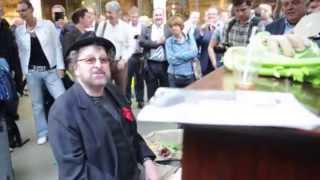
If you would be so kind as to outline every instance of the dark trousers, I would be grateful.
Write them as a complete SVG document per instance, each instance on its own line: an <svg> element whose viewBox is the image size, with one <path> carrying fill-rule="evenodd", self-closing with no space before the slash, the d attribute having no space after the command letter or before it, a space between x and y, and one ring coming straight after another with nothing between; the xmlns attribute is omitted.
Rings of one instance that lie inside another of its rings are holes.
<svg viewBox="0 0 320 180"><path fill-rule="evenodd" d="M147 88L147 95L149 100L154 94L158 87L167 87L169 86L168 77L167 71L168 65L167 61L160 62L156 61L148 60L147 61L145 65L145 77Z"/></svg>
<svg viewBox="0 0 320 180"><path fill-rule="evenodd" d="M139 102L143 102L144 100L144 87L143 64L144 66L143 58L142 54L133 54L131 58L129 59L128 64L128 77L127 90L126 95L129 101L131 102L131 95L132 97L131 90L131 85L132 79L134 76L135 81L135 85L134 86L136 101Z"/></svg>

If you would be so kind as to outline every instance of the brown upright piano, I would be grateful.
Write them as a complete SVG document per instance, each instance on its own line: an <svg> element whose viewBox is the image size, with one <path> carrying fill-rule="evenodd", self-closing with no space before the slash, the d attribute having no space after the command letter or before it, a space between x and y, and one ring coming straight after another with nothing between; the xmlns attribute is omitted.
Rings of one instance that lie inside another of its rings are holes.
<svg viewBox="0 0 320 180"><path fill-rule="evenodd" d="M261 127L241 127L197 125L183 124L184 136L182 166L182 179L185 180L320 180L320 133L316 130L309 131L305 130L285 128ZM319 115L320 111L320 88L311 87L311 85L295 83L287 79L279 79L259 77L256 82L255 90L270 91L291 92L307 108ZM187 89L208 90L232 90L234 86L232 74L221 68L209 74L202 79L188 86ZM212 110L212 115L214 118L214 110Z"/></svg>

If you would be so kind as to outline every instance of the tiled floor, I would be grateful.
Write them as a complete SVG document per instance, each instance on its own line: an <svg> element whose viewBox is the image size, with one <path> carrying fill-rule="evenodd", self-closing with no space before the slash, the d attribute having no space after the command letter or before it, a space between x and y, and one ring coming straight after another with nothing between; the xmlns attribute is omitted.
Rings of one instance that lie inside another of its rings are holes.
<svg viewBox="0 0 320 180"><path fill-rule="evenodd" d="M30 97L26 96L20 99L20 106L19 108L20 120L17 122L21 132L22 138L29 138L32 140L21 148L16 148L12 153L12 158L13 164L16 180L57 180L57 167L50 148L49 144L41 145L42 146L36 145L34 125L34 121L32 119L31 106ZM143 122L145 123L138 123L138 128L141 134L144 135L150 132L155 130L176 128L176 124L171 124L149 123ZM138 113L138 109L134 109L135 112Z"/></svg>

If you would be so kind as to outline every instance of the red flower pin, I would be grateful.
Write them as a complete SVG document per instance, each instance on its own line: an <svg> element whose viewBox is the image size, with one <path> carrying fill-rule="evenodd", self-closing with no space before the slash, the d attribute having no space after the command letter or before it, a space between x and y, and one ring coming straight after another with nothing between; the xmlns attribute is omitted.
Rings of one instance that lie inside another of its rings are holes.
<svg viewBox="0 0 320 180"><path fill-rule="evenodd" d="M134 117L130 107L122 107L121 111L122 117L128 121L130 123L134 121Z"/></svg>

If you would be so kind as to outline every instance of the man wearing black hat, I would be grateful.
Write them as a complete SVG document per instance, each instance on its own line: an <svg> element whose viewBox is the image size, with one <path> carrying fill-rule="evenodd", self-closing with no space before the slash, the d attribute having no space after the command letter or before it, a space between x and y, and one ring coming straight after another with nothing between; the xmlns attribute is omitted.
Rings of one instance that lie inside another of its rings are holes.
<svg viewBox="0 0 320 180"><path fill-rule="evenodd" d="M49 114L49 139L55 156L58 163L60 180L77 180L81 179L92 180L137 180L141 178L138 163L143 164L145 171L145 179L152 180L158 179L158 177L155 166L152 161L155 157L154 153L149 149L142 137L138 134L137 129L136 122L131 111L130 106L126 99L114 86L110 81L110 63L113 59L115 54L115 48L111 42L103 38L94 37L85 33L81 37L67 52L71 58L71 67L73 68L76 81L72 87L65 92L53 105Z"/></svg>

